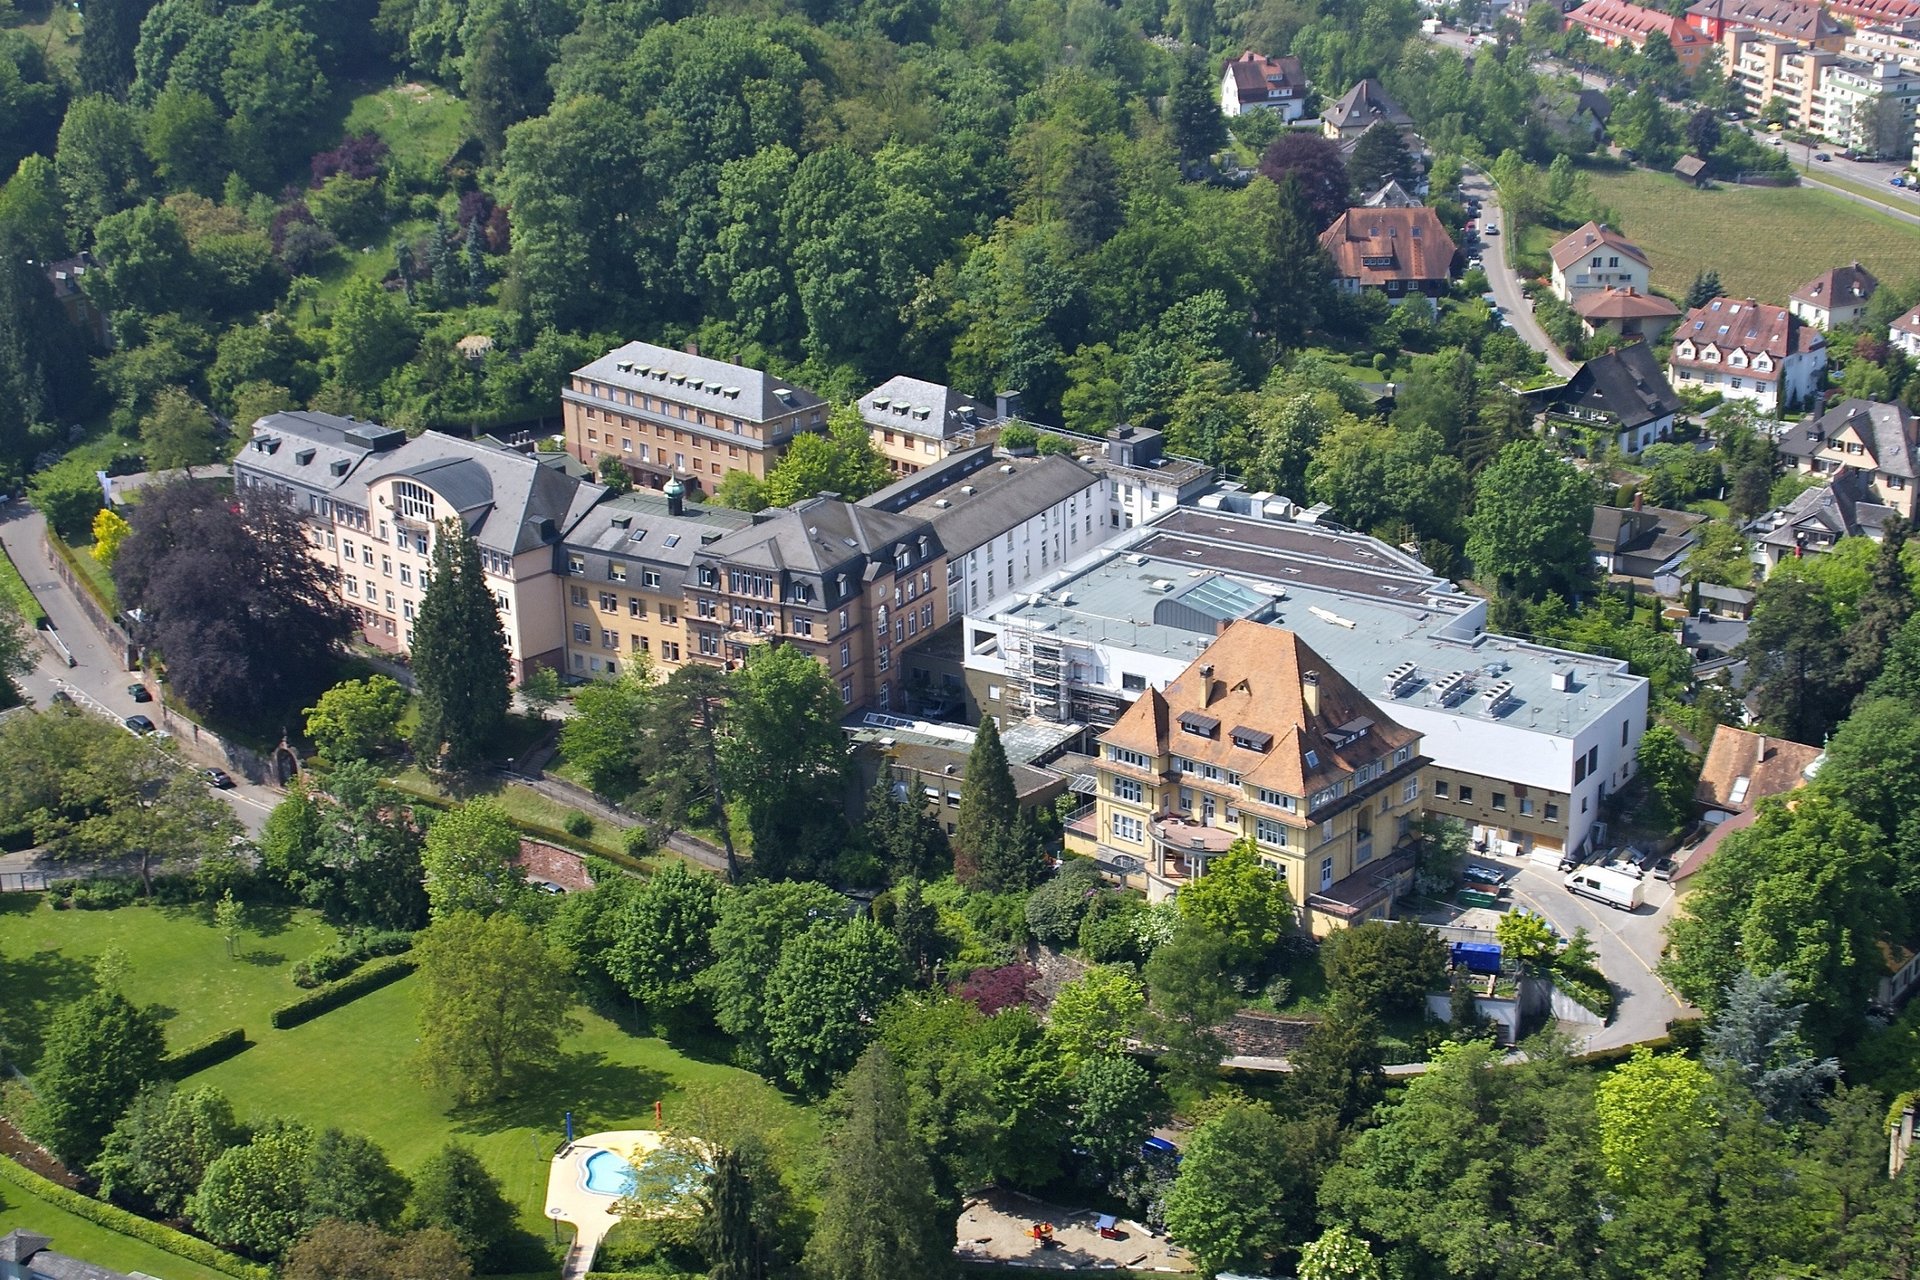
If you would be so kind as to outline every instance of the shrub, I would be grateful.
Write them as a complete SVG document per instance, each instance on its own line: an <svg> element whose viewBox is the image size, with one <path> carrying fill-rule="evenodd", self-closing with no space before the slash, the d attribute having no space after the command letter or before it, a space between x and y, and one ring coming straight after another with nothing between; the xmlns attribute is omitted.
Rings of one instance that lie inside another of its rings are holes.
<svg viewBox="0 0 1920 1280"><path fill-rule="evenodd" d="M567 814L563 822L564 828L568 834L579 839L586 839L592 835L595 824L591 818L579 811L573 811Z"/></svg>
<svg viewBox="0 0 1920 1280"><path fill-rule="evenodd" d="M1101 891L1099 872L1090 860L1076 859L1067 863L1056 876L1033 891L1028 898L1025 910L1026 923L1036 939L1051 946L1065 946L1075 941L1093 900Z"/></svg>
<svg viewBox="0 0 1920 1280"><path fill-rule="evenodd" d="M278 1030L297 1026L410 974L415 968L415 962L408 956L394 956L366 965L347 977L320 987L306 995L274 1010L270 1016L270 1024Z"/></svg>
<svg viewBox="0 0 1920 1280"><path fill-rule="evenodd" d="M1076 442L1066 436L1048 435L1039 438L1037 442L1037 451L1041 456L1072 455L1078 450Z"/></svg>
<svg viewBox="0 0 1920 1280"><path fill-rule="evenodd" d="M402 931L370 931L342 938L294 965L291 977L296 986L309 989L343 978L357 969L370 958L402 954L412 946L412 934Z"/></svg>
<svg viewBox="0 0 1920 1280"><path fill-rule="evenodd" d="M233 1027L217 1033L166 1057L161 1063L161 1071L168 1079L179 1080L234 1056L249 1046L243 1027Z"/></svg>
<svg viewBox="0 0 1920 1280"><path fill-rule="evenodd" d="M128 878L110 878L88 881L58 881L48 887L54 898L56 909L67 908L90 910L109 910L130 905L139 897L140 889L138 882Z"/></svg>
<svg viewBox="0 0 1920 1280"><path fill-rule="evenodd" d="M1002 449L1012 451L1036 448L1039 437L1037 432L1031 427L1022 423L1015 423L1001 430L998 441Z"/></svg>
<svg viewBox="0 0 1920 1280"><path fill-rule="evenodd" d="M272 1272L264 1266L255 1265L189 1235L44 1179L9 1159L0 1156L0 1181L5 1181L58 1208L114 1232L125 1235L186 1260L243 1280L271 1280Z"/></svg>

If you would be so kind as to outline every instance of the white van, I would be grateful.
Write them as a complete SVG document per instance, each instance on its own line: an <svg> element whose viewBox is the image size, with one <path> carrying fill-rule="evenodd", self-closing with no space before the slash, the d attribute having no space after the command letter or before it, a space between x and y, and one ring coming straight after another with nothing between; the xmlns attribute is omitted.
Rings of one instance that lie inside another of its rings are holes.
<svg viewBox="0 0 1920 1280"><path fill-rule="evenodd" d="M1642 881L1635 877L1601 867L1581 866L1566 874L1564 883L1568 892L1601 901L1617 909L1630 912L1636 910L1644 901L1644 889Z"/></svg>

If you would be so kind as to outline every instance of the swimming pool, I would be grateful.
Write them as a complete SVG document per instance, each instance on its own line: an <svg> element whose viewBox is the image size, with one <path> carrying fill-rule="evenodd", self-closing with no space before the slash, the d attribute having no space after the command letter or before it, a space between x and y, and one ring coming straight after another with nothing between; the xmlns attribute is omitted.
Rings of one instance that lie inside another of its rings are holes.
<svg viewBox="0 0 1920 1280"><path fill-rule="evenodd" d="M598 1150L589 1155L585 1161L584 1189L592 1193L614 1197L626 1196L634 1191L636 1184L636 1173L629 1161L614 1151Z"/></svg>

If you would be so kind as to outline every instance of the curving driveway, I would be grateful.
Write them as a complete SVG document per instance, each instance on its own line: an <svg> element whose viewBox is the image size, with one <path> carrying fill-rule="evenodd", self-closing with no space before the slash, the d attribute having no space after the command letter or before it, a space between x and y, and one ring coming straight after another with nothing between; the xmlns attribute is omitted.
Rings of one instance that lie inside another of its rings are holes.
<svg viewBox="0 0 1920 1280"><path fill-rule="evenodd" d="M1478 170L1467 169L1460 185L1464 195L1481 200L1483 228L1498 227L1497 234L1485 235L1482 242L1482 257L1491 292L1522 340L1544 356L1550 369L1561 378L1570 378L1578 367L1550 338L1534 317L1529 301L1522 291L1520 278L1508 261L1507 220L1492 181Z"/></svg>

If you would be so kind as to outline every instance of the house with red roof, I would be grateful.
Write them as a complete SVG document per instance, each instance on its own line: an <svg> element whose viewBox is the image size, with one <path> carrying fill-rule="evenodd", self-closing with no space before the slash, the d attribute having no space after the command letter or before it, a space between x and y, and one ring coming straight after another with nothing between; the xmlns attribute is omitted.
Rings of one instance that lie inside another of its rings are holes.
<svg viewBox="0 0 1920 1280"><path fill-rule="evenodd" d="M1650 264L1645 252L1607 225L1590 221L1554 244L1549 251L1551 263L1551 288L1555 295L1572 304L1583 294L1608 290L1634 290L1643 295L1649 291Z"/></svg>
<svg viewBox="0 0 1920 1280"><path fill-rule="evenodd" d="M1611 49L1625 44L1639 51L1652 34L1658 33L1666 37L1683 69L1692 74L1713 45L1712 38L1668 13L1624 0L1590 0L1567 16L1567 23L1585 30L1590 38Z"/></svg>
<svg viewBox="0 0 1920 1280"><path fill-rule="evenodd" d="M1819 4L1790 0L1700 0L1686 12L1687 24L1715 41L1721 41L1730 31L1743 30L1832 52L1841 51L1848 29Z"/></svg>
<svg viewBox="0 0 1920 1280"><path fill-rule="evenodd" d="M1825 332L1837 325L1855 324L1864 318L1867 306L1878 287L1878 280L1856 261L1849 265L1828 270L1790 294L1789 309L1795 317Z"/></svg>
<svg viewBox="0 0 1920 1280"><path fill-rule="evenodd" d="M1670 381L1680 391L1692 387L1721 393L1725 398L1751 400L1766 413L1777 415L1813 398L1828 363L1826 337L1780 306L1721 297L1687 313L1674 333L1669 366Z"/></svg>
<svg viewBox="0 0 1920 1280"><path fill-rule="evenodd" d="M1436 298L1447 290L1457 249L1437 214L1430 207L1411 207L1361 207L1348 209L1320 237L1321 246L1333 260L1336 279L1345 290L1378 289L1394 299L1418 294Z"/></svg>
<svg viewBox="0 0 1920 1280"><path fill-rule="evenodd" d="M1577 294L1571 306L1581 319L1584 332L1591 338L1604 331L1622 336L1655 339L1680 315L1680 309L1669 300L1658 295L1646 294L1630 286L1618 289L1610 287Z"/></svg>
<svg viewBox="0 0 1920 1280"><path fill-rule="evenodd" d="M1250 110L1269 110L1288 123L1304 116L1309 87L1298 57L1268 57L1247 49L1238 57L1227 62L1223 73L1220 90L1220 108L1223 115L1235 118Z"/></svg>

